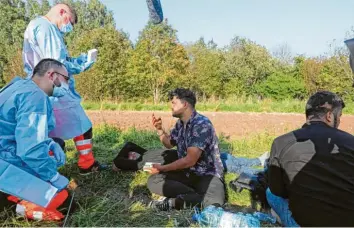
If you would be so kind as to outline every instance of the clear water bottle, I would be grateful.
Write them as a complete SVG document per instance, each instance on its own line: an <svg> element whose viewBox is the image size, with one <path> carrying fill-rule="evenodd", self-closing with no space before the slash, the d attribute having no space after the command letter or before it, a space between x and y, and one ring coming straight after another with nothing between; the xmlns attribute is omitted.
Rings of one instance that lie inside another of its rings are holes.
<svg viewBox="0 0 354 228"><path fill-rule="evenodd" d="M248 227L260 227L260 221L256 218L249 214L236 213L232 213L224 211L221 207L208 206L200 213L194 213L193 220L198 223L201 227L218 227L227 228Z"/></svg>

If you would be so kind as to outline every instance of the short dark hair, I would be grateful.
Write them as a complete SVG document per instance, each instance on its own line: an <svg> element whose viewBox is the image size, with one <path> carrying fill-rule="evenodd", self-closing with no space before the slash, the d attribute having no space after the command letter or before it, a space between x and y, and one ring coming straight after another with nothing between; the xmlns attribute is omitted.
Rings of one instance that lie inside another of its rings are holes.
<svg viewBox="0 0 354 228"><path fill-rule="evenodd" d="M172 100L174 96L178 98L179 99L183 100L187 102L194 108L196 104L196 97L193 91L190 90L185 88L177 88L174 90L170 91L168 96L169 100Z"/></svg>
<svg viewBox="0 0 354 228"><path fill-rule="evenodd" d="M339 110L345 108L345 104L341 97L336 94L332 92L326 91L321 91L312 95L307 102L305 110L306 112L306 117L313 116L316 118L320 118L322 117L330 111ZM325 107L326 104L331 106L331 108Z"/></svg>
<svg viewBox="0 0 354 228"><path fill-rule="evenodd" d="M48 58L46 59L42 59L34 68L33 72L33 76L37 76L41 77L44 76L47 71L52 68L57 67L57 68L61 67L65 67L62 63L54 59L50 59Z"/></svg>

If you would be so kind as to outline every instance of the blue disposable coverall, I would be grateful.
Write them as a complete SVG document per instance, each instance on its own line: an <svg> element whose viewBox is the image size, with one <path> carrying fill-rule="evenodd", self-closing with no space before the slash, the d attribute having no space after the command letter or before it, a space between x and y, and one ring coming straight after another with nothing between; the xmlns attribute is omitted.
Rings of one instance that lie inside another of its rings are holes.
<svg viewBox="0 0 354 228"><path fill-rule="evenodd" d="M50 101L47 95L31 80L24 80L17 77L6 87L0 90L0 190L7 193L32 202L45 207L57 191L57 189L48 183L55 177L59 175L57 171L57 163L54 157L49 156L50 145L54 141L47 136L49 131L54 128L55 122Z"/></svg>

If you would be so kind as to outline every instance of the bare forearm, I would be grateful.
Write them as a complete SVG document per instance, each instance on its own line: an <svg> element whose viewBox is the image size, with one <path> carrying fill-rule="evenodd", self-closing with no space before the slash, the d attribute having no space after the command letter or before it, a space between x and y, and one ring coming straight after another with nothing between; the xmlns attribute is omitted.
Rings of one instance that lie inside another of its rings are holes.
<svg viewBox="0 0 354 228"><path fill-rule="evenodd" d="M172 146L170 139L170 135L168 134L163 130L159 130L158 133L161 143L168 149L169 149L173 148L173 144Z"/></svg>
<svg viewBox="0 0 354 228"><path fill-rule="evenodd" d="M167 165L164 165L160 168L163 168L159 171L165 172L177 170L180 170L192 167L192 166L196 164L185 157L180 159L179 159L174 162L171 163Z"/></svg>

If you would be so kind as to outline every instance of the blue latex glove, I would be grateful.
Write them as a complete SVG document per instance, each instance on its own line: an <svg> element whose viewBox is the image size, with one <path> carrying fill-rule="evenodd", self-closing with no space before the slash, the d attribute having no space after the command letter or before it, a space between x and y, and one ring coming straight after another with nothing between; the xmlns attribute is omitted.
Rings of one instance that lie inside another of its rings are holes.
<svg viewBox="0 0 354 228"><path fill-rule="evenodd" d="M68 186L69 182L69 181L66 177L61 175L62 174L57 173L50 181L51 184L59 190L57 191L60 191L64 189Z"/></svg>
<svg viewBox="0 0 354 228"><path fill-rule="evenodd" d="M49 144L49 149L52 151L57 162L57 166L59 167L65 164L66 160L66 155L60 146L60 145L53 141Z"/></svg>
<svg viewBox="0 0 354 228"><path fill-rule="evenodd" d="M86 71L90 69L94 63L94 61L90 62L86 62L82 65L84 69L83 71Z"/></svg>
<svg viewBox="0 0 354 228"><path fill-rule="evenodd" d="M83 65L86 61L87 63L87 54L82 53L81 55L74 59L74 63L78 64L79 65Z"/></svg>

